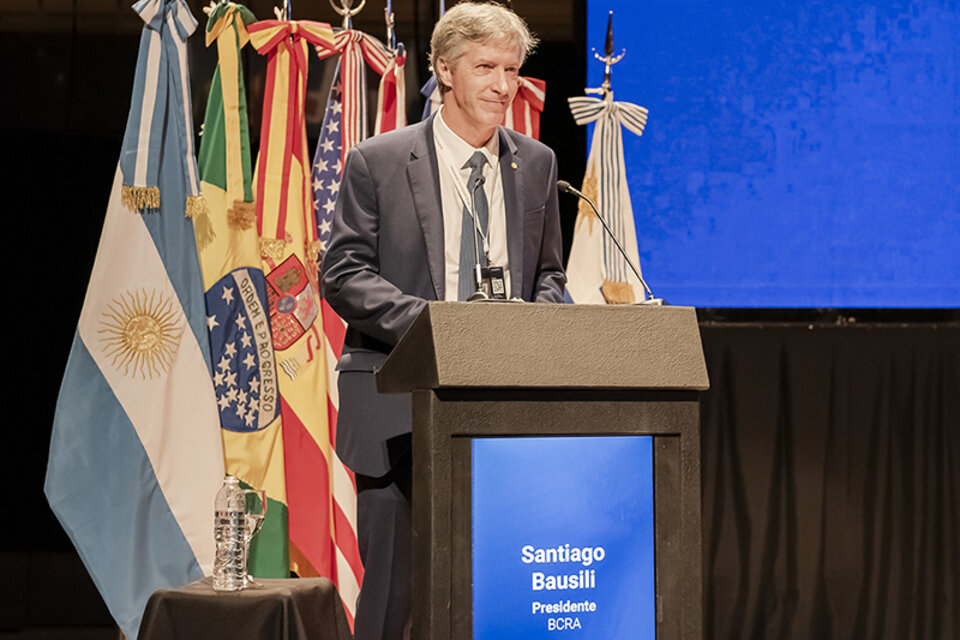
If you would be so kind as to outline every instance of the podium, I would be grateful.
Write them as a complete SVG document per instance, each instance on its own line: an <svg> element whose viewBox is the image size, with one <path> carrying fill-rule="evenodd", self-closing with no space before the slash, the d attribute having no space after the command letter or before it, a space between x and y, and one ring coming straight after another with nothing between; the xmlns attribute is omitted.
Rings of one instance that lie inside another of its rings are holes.
<svg viewBox="0 0 960 640"><path fill-rule="evenodd" d="M413 546L414 575L413 637L420 639L473 638L471 483L471 444L475 439L494 438L652 435L656 637L689 639L702 637L699 393L709 387L695 310L688 307L667 307L431 302L411 326L376 376L380 393L412 392L413 421Z"/></svg>

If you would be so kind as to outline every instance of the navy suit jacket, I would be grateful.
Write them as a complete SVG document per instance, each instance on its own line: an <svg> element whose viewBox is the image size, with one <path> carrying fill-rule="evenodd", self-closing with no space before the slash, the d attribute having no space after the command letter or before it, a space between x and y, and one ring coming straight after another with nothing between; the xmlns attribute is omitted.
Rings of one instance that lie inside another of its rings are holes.
<svg viewBox="0 0 960 640"><path fill-rule="evenodd" d="M330 240L322 264L322 285L325 298L348 325L344 349L338 364L340 399L336 446L339 457L354 471L371 477L385 474L406 446L392 447L391 442L407 443L409 439L397 438L411 431L409 394L377 394L373 375L428 301L445 299L444 236L438 164L432 119L363 141L347 154ZM506 214L507 240L512 296L535 302L562 302L565 280L556 186L557 174L556 156L547 146L501 126L499 130L499 162Z"/></svg>

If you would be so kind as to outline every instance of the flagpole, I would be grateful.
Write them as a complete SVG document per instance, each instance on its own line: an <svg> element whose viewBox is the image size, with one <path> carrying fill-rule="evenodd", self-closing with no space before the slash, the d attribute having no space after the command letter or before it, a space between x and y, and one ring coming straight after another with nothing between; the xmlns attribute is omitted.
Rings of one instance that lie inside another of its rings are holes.
<svg viewBox="0 0 960 640"><path fill-rule="evenodd" d="M353 0L340 0L340 6L335 5L333 0L329 0L331 6L343 19L342 26L344 30L352 29L352 17L360 12L365 6L366 0L361 0L359 6L353 7Z"/></svg>
<svg viewBox="0 0 960 640"><path fill-rule="evenodd" d="M384 11L385 15L386 29L386 44L388 49L392 52L396 53L397 49L397 42L395 30L395 16L392 10L392 0L387 0L386 6Z"/></svg>
<svg viewBox="0 0 960 640"><path fill-rule="evenodd" d="M602 95L605 98L611 94L611 84L612 66L620 61L625 55L625 49L621 50L620 54L616 56L613 55L614 50L613 41L613 28L612 23L613 13L612 9L608 15L608 22L605 42L604 53L602 57L593 49L594 57L605 64L604 77L603 83L599 89L586 89L585 93L593 93Z"/></svg>

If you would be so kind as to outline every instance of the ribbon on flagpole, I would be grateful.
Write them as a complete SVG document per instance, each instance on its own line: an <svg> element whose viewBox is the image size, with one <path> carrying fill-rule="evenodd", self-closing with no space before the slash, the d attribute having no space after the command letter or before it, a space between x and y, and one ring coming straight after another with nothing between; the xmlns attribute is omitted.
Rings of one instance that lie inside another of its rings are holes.
<svg viewBox="0 0 960 640"><path fill-rule="evenodd" d="M121 203L140 213L159 210L160 200L159 180L168 102L172 102L174 116L168 122L183 141L185 199L184 210L187 217L200 218L208 211L201 195L194 147L190 89L187 79L186 39L194 32L198 24L189 9L186 0L141 0L132 6L146 25L142 32L129 116L122 146L120 165L122 176ZM203 220L194 221L203 225ZM173 37L164 37L168 33Z"/></svg>
<svg viewBox="0 0 960 640"><path fill-rule="evenodd" d="M382 75L378 93L377 111L374 135L401 128L406 126L406 100L404 70L406 56L404 47L401 43Z"/></svg>
<svg viewBox="0 0 960 640"><path fill-rule="evenodd" d="M230 2L220 2L210 10L205 43L207 47L216 42L219 62L216 74L221 85L222 111L225 146L225 181L230 225L243 229L251 227L256 218L256 213L251 185L245 178L249 168L249 138L241 133L241 127L245 131L247 127L245 101L241 110L240 51L250 41L246 26L257 19L247 7ZM211 126L209 121L204 126Z"/></svg>
<svg viewBox="0 0 960 640"><path fill-rule="evenodd" d="M614 102L610 93L610 99L601 99L588 96L578 96L567 98L576 124L583 125L598 120L601 116L608 114L619 123L638 136L642 135L647 121L648 110L641 106L625 102Z"/></svg>
<svg viewBox="0 0 960 640"><path fill-rule="evenodd" d="M334 46L330 48L317 47L317 54L320 59L324 59L339 52L341 56L340 67L344 108L341 125L342 137L342 162L349 149L367 137L366 80L364 61L382 77L393 60L393 56L377 38L360 31L348 29L336 32Z"/></svg>
<svg viewBox="0 0 960 640"><path fill-rule="evenodd" d="M512 129L535 139L539 139L540 126L540 115L544 108L546 81L539 79L520 76L518 80L518 90L510 109L507 110L502 124L508 128Z"/></svg>
<svg viewBox="0 0 960 640"><path fill-rule="evenodd" d="M309 180L310 162L306 138L304 104L308 71L308 48L311 44L319 50L328 51L334 48L333 32L329 24L310 21L292 21L264 20L249 26L248 31L252 43L260 54L268 56L267 76L256 183L256 204L258 231L261 241L261 253L278 261L285 250L288 203L291 198L300 198L304 219L306 252L312 262L316 260L318 246L312 208L313 198ZM300 164L300 186L291 182L291 164L294 160Z"/></svg>

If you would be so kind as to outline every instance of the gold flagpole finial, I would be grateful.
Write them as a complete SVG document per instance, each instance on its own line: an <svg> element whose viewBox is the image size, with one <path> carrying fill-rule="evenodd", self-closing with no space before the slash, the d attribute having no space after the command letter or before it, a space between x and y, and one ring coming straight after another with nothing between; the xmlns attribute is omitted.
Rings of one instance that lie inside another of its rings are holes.
<svg viewBox="0 0 960 640"><path fill-rule="evenodd" d="M367 0L361 0L359 4L355 8L353 5L353 0L339 0L340 6L338 7L334 2L334 0L329 0L332 7L343 19L343 29L351 29L351 18L362 10Z"/></svg>

